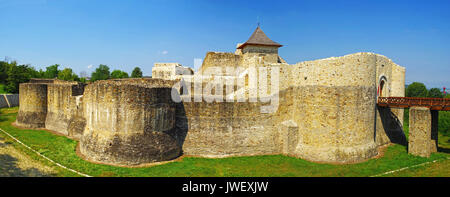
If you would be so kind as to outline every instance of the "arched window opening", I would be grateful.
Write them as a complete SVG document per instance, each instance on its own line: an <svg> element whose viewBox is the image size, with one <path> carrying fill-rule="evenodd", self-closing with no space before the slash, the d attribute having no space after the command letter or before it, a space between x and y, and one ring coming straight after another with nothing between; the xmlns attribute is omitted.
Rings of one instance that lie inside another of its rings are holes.
<svg viewBox="0 0 450 197"><path fill-rule="evenodd" d="M379 97L381 97L386 96L383 94L385 83L385 81L383 80L381 80L379 88Z"/></svg>

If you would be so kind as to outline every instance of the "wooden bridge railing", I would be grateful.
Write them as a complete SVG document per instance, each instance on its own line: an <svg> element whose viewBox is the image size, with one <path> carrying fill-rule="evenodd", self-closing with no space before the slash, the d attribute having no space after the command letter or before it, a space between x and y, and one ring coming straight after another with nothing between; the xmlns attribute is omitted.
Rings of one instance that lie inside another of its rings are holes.
<svg viewBox="0 0 450 197"><path fill-rule="evenodd" d="M408 108L414 106L429 107L431 110L450 111L450 99L440 98L427 98L405 97L378 97L378 101L377 102L378 106L388 107L401 108Z"/></svg>

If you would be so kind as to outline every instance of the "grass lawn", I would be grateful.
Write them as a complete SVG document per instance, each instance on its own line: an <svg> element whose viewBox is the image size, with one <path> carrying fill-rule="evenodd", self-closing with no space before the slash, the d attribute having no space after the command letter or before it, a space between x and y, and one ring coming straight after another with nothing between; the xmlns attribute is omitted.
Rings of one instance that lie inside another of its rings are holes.
<svg viewBox="0 0 450 197"><path fill-rule="evenodd" d="M35 150L55 161L70 168L92 176L131 176L184 177L207 177L211 176L240 177L266 176L271 177L283 177L350 176L370 176L430 161L439 160L438 162L387 175L388 176L450 176L450 162L448 158L450 154L442 152L432 154L431 158L423 158L407 154L406 147L399 145L393 145L387 148L383 157L378 159L371 159L363 163L342 165L320 164L306 161L302 159L279 155L240 157L213 159L189 157L185 157L176 161L151 167L135 168L118 167L91 163L79 158L75 152L77 142L62 136L58 136L46 131L21 129L16 128L11 125L17 114L17 108L0 109L0 127ZM0 131L0 137L9 142L17 149L22 151L34 159L53 168L56 172L53 176L79 176L69 171L61 168L43 159L17 143ZM449 137L440 136L441 147L450 149Z"/></svg>

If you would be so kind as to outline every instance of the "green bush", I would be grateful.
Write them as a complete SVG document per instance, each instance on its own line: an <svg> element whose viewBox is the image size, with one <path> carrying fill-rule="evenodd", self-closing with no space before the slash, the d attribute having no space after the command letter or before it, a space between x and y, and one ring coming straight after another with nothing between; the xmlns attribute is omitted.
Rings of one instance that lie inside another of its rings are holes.
<svg viewBox="0 0 450 197"><path fill-rule="evenodd" d="M18 93L18 88L20 83L28 82L30 78L35 78L40 77L40 75L39 71L36 71L35 68L29 65L18 65L16 61L8 62L4 61L0 61L0 84L2 84L2 92L14 93Z"/></svg>
<svg viewBox="0 0 450 197"><path fill-rule="evenodd" d="M10 68L10 64L8 62L0 61L0 83L2 84L6 84L8 76L8 72Z"/></svg>
<svg viewBox="0 0 450 197"><path fill-rule="evenodd" d="M143 77L143 74L140 68L139 67L135 67L132 72L131 74L131 78L139 78Z"/></svg>
<svg viewBox="0 0 450 197"><path fill-rule="evenodd" d="M19 91L19 84L27 82L32 78L37 77L38 73L34 68L29 66L30 65L13 65L15 66L11 66L8 72L8 76L6 86L6 91L10 93L18 93Z"/></svg>
<svg viewBox="0 0 450 197"><path fill-rule="evenodd" d="M42 73L44 78L50 78L48 79L57 78L59 73L60 73L60 70L58 69L60 65L59 64L56 64L46 67L46 71Z"/></svg>
<svg viewBox="0 0 450 197"><path fill-rule="evenodd" d="M443 135L450 136L450 111L440 111L439 114L438 129Z"/></svg>
<svg viewBox="0 0 450 197"><path fill-rule="evenodd" d="M91 75L91 82L93 82L99 80L106 80L110 78L110 74L109 67L106 65L100 64L98 68L96 68L95 73L94 71Z"/></svg>
<svg viewBox="0 0 450 197"><path fill-rule="evenodd" d="M438 88L431 88L430 90L429 88L428 95L427 97L432 98L443 98L444 96L440 89Z"/></svg>
<svg viewBox="0 0 450 197"><path fill-rule="evenodd" d="M423 83L418 82L414 82L408 86L405 91L406 97L427 97L428 95L428 91L426 87Z"/></svg>
<svg viewBox="0 0 450 197"><path fill-rule="evenodd" d="M405 108L404 111L404 121L409 123L409 108Z"/></svg>
<svg viewBox="0 0 450 197"><path fill-rule="evenodd" d="M115 70L111 72L111 78L113 79L128 78L129 78L129 76L127 72L119 70Z"/></svg>
<svg viewBox="0 0 450 197"><path fill-rule="evenodd" d="M5 89L5 85L4 84L0 84L0 94L4 94L8 93Z"/></svg>
<svg viewBox="0 0 450 197"><path fill-rule="evenodd" d="M73 73L72 69L68 68L66 68L64 69L58 73L57 78L61 80L72 81L78 81L80 80L78 76L74 73Z"/></svg>

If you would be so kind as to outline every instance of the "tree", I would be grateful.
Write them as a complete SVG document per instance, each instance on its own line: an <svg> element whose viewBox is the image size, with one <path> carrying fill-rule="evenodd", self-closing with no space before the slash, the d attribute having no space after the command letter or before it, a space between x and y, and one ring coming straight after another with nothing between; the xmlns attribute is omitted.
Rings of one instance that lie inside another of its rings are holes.
<svg viewBox="0 0 450 197"><path fill-rule="evenodd" d="M439 88L431 88L428 92L428 97L433 98L443 98L444 96L442 92L441 92Z"/></svg>
<svg viewBox="0 0 450 197"><path fill-rule="evenodd" d="M440 132L447 136L450 136L450 111L440 111L439 113L438 124L438 128L439 132ZM444 98L450 99L450 94L448 93L447 93Z"/></svg>
<svg viewBox="0 0 450 197"><path fill-rule="evenodd" d="M39 69L38 73L38 77L36 78L45 78L45 71L44 71L41 69Z"/></svg>
<svg viewBox="0 0 450 197"><path fill-rule="evenodd" d="M406 89L406 97L427 97L428 93L428 91L426 87L423 83L417 82L413 82L413 83L409 85Z"/></svg>
<svg viewBox="0 0 450 197"><path fill-rule="evenodd" d="M71 81L78 81L80 80L78 76L74 73L73 73L72 69L68 68L66 68L64 69L58 73L58 79L62 80Z"/></svg>
<svg viewBox="0 0 450 197"><path fill-rule="evenodd" d="M41 72L36 70L34 67L30 66L28 66L28 71L30 78L42 78L42 74Z"/></svg>
<svg viewBox="0 0 450 197"><path fill-rule="evenodd" d="M7 82L8 74L7 75L9 68L10 70L10 65L9 63L4 61L0 61L0 83L5 84Z"/></svg>
<svg viewBox="0 0 450 197"><path fill-rule="evenodd" d="M28 82L32 76L33 72L34 74L35 69L26 65L22 65L16 66L16 65L15 61L11 66L9 70L8 75L6 87L6 91L12 93L18 93L19 91L19 84L22 83Z"/></svg>
<svg viewBox="0 0 450 197"><path fill-rule="evenodd" d="M132 72L131 77L132 78L141 78L143 75L141 69L139 67L135 67Z"/></svg>
<svg viewBox="0 0 450 197"><path fill-rule="evenodd" d="M105 80L110 78L110 74L109 67L106 65L100 64L98 68L91 74L91 81L93 82L99 80Z"/></svg>
<svg viewBox="0 0 450 197"><path fill-rule="evenodd" d="M46 70L43 77L46 78L57 78L60 71L59 69L58 71L59 64L56 64L52 65L48 67L46 67Z"/></svg>
<svg viewBox="0 0 450 197"><path fill-rule="evenodd" d="M127 78L129 77L128 73L120 70L115 70L111 72L111 77L112 79Z"/></svg>

